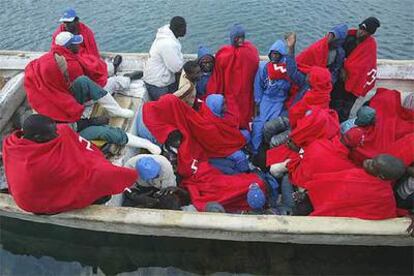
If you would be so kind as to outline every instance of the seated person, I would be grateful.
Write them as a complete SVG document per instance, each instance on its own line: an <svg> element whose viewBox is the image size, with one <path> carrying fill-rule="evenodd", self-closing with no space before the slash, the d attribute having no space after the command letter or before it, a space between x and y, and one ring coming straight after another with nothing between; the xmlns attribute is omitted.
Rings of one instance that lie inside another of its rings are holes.
<svg viewBox="0 0 414 276"><path fill-rule="evenodd" d="M206 93L207 85L213 71L215 60L214 56L213 55L207 47L201 46L198 49L198 55L197 62L199 65L201 69L202 74L200 79L201 80L197 81L196 87L197 95L196 95L198 99L204 99L205 93Z"/></svg>
<svg viewBox="0 0 414 276"><path fill-rule="evenodd" d="M149 51L149 58L145 65L143 78L151 100L158 100L162 95L173 92L177 90L176 74L180 72L184 63L184 59L181 50L181 42L177 39L186 35L186 22L184 18L179 16L176 16L171 19L170 23L159 28L154 41Z"/></svg>
<svg viewBox="0 0 414 276"><path fill-rule="evenodd" d="M319 216L353 217L364 219L382 219L393 218L397 216L397 208L392 187L393 182L401 178L406 170L404 163L399 159L387 154L381 154L371 159L365 160L362 169L357 167L336 172L314 174L311 180L306 183L307 190L314 210L310 215Z"/></svg>
<svg viewBox="0 0 414 276"><path fill-rule="evenodd" d="M167 158L161 155L142 154L138 154L128 160L125 164L126 167L131 168L135 168L140 176L137 183L139 186L146 187L150 186L155 188L160 189L177 186L176 179L171 163L169 162Z"/></svg>
<svg viewBox="0 0 414 276"><path fill-rule="evenodd" d="M260 106L258 107L259 113L253 121L252 130L252 149L254 154L256 154L262 142L263 136L263 132L265 123L280 116L285 109L284 104L291 86L286 73L286 68L285 59L283 56L287 54L285 42L281 40L277 40L270 48L268 54L270 62L261 62L257 71L254 84L254 93L255 103Z"/></svg>
<svg viewBox="0 0 414 276"><path fill-rule="evenodd" d="M55 43L49 52L39 58L32 61L28 64L25 70L25 78L24 85L30 105L37 113L47 116L58 122L65 123L72 123L80 121L85 109L84 104L90 100L95 100L107 110L110 115L115 117L130 118L134 116L134 112L128 109L121 108L112 95L99 86L93 79L94 75L90 74L90 70L84 66L82 57L76 55L79 48L78 46L82 41L82 36L74 35L68 32L60 32L56 38ZM131 146L143 147L148 149L154 153L159 154L160 150L157 146L144 139L126 133L121 129L108 126L103 123L96 125L96 121L90 123L87 127L83 126L80 135L89 140L103 139L110 143L121 145L127 144Z"/></svg>
<svg viewBox="0 0 414 276"><path fill-rule="evenodd" d="M95 39L93 31L85 24L81 22L75 10L70 8L65 10L62 17L59 20L60 24L53 34L52 41L52 47L55 43L55 40L57 35L62 32L69 32L75 35L80 35L83 37L83 41L79 45L79 54L84 54L93 55L100 58L99 51Z"/></svg>
<svg viewBox="0 0 414 276"><path fill-rule="evenodd" d="M28 117L23 124L23 130L14 132L3 141L3 159L9 190L17 205L25 211L40 214L52 214L86 207L102 197L120 193L126 188L132 186L138 177L136 170L117 166L106 160L102 153L89 142L81 137L66 125L58 125L51 119L42 115L36 114Z"/></svg>
<svg viewBox="0 0 414 276"><path fill-rule="evenodd" d="M187 61L183 66L183 71L180 78L178 90L173 93L176 96L182 100L186 103L191 107L194 107L195 102L196 98L196 84L200 79L201 75L201 71L200 67L196 61Z"/></svg>

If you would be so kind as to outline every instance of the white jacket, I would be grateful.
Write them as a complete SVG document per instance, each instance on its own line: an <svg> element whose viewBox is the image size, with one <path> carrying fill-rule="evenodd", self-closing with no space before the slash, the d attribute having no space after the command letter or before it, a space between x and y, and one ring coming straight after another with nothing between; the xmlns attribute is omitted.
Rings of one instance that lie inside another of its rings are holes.
<svg viewBox="0 0 414 276"><path fill-rule="evenodd" d="M183 55L181 52L181 45L179 41L175 36L169 27L169 24L159 28L154 41L149 52L149 58L145 65L143 79L147 83L159 87L165 87L175 82L175 74L181 70L184 63Z"/></svg>

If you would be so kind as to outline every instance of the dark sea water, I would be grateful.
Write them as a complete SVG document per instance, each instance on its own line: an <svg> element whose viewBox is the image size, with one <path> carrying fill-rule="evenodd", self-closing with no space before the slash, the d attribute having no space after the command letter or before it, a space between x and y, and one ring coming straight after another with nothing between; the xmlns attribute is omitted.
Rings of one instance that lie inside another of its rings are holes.
<svg viewBox="0 0 414 276"><path fill-rule="evenodd" d="M198 45L203 44L217 50L219 46L228 42L228 29L235 22L241 23L247 28L247 38L255 43L263 55L272 43L287 31L296 31L298 35L298 47L302 49L325 34L334 25L345 22L354 27L367 16L377 16L382 24L376 35L379 47L379 58L414 59L413 39L414 35L414 0L301 0L279 1L262 0L250 1L220 0L186 0L121 1L0 0L0 50L22 50L45 51L49 48L52 34L63 10L69 6L76 8L80 18L94 30L100 49L104 51L123 52L148 52L157 28L167 23L173 15L183 15L188 23L188 34L182 41L184 53L195 53ZM26 223L0 218L0 275L179 275L210 274L225 275L231 273L272 275L301 274L362 274L413 275L413 248L290 245L261 243L245 243L199 240L127 236L84 231Z"/></svg>
<svg viewBox="0 0 414 276"><path fill-rule="evenodd" d="M0 275L159 275L203 275L207 274L224 275L233 274L291 275L413 275L413 250L409 247L398 248L394 247L331 246L299 245L198 240L194 239L163 238L108 234L24 222L2 218L0 222L1 229L0 266Z"/></svg>
<svg viewBox="0 0 414 276"><path fill-rule="evenodd" d="M195 53L198 45L205 44L215 51L221 45L228 42L228 30L233 23L240 22L247 28L247 37L257 45L263 55L269 46L287 31L296 31L298 35L298 45L300 49L319 39L336 24L345 22L351 27L355 27L364 19L370 16L377 16L382 23L376 34L379 46L378 56L382 58L401 59L414 59L413 41L414 33L414 0L261 0L246 1L240 0L154 0L150 1L124 0L88 1L52 0L0 0L0 49L14 49L44 51L49 49L52 34L64 9L74 7L82 21L88 24L95 31L97 41L101 50L119 52L148 52L157 28L168 23L171 16L180 15L186 18L188 25L188 34L182 41L184 53Z"/></svg>

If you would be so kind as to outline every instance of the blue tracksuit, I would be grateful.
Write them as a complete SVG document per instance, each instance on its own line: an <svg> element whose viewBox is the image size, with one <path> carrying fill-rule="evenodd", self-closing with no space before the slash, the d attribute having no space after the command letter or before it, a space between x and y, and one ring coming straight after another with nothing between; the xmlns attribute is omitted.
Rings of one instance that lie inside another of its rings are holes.
<svg viewBox="0 0 414 276"><path fill-rule="evenodd" d="M200 98L205 95L206 91L206 88L207 84L212 72L202 72L202 75L199 81L197 81L196 88L196 93L197 98ZM202 60L200 59L207 55L214 57L211 53L211 52L208 48L203 46L199 46L198 53L198 61Z"/></svg>
<svg viewBox="0 0 414 276"><path fill-rule="evenodd" d="M266 122L279 117L284 110L284 103L287 98L290 87L290 83L286 79L272 80L269 79L267 69L267 62L261 62L257 71L254 84L254 96L256 104L259 104L259 115L253 120L252 133L252 140L251 142L254 153L256 153L262 141L263 135L263 129ZM285 44L282 40L278 40L270 47L269 52L276 51L285 56L287 52ZM282 57L282 62L285 60Z"/></svg>

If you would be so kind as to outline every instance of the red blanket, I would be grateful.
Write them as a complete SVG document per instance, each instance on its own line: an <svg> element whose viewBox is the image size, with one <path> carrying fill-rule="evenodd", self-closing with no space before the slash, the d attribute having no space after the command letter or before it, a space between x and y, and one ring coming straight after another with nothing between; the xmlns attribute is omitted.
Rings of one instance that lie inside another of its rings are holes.
<svg viewBox="0 0 414 276"><path fill-rule="evenodd" d="M259 55L255 46L251 43L247 41L240 47L236 47L228 45L221 48L215 55L215 67L207 85L207 94L223 93L225 96L228 110L238 115L241 128L248 128L253 114L253 85L255 76L259 62Z"/></svg>
<svg viewBox="0 0 414 276"><path fill-rule="evenodd" d="M3 158L6 176L10 191L17 205L24 210L30 212L51 214L85 207L104 196L120 193L127 187L131 186L137 180L137 174L135 170L115 166L105 159L102 153L89 142L83 139L66 125L58 125L58 132L59 136L55 139L46 143L37 143L21 138L22 132L16 132L6 138L3 144Z"/></svg>
<svg viewBox="0 0 414 276"><path fill-rule="evenodd" d="M294 169L289 171L291 177L292 183L303 188L307 188L306 183L307 181L311 180L313 175L319 173L327 173L341 171L346 169L350 169L355 167L351 160L348 159L349 150L340 141L338 135L332 139L320 139L313 142L308 146L304 148L304 152L303 157Z"/></svg>
<svg viewBox="0 0 414 276"><path fill-rule="evenodd" d="M215 117L207 108L203 107L199 114L186 104L174 95L165 95L157 101L145 103L143 107L143 120L145 125L158 142L163 143L165 142L170 132L177 129L183 134L183 140L178 152L178 170L181 175L185 177L192 175L192 165L195 160L199 162L207 159L210 157L225 157L233 153L237 150L243 147L246 142L243 136L235 125L233 120L221 119Z"/></svg>
<svg viewBox="0 0 414 276"><path fill-rule="evenodd" d="M332 89L331 76L329 70L325 68L319 67L311 67L308 76L310 88L305 94L302 99L289 109L289 121L292 128L295 128L297 121L304 116L305 112L311 108L312 106L316 106L322 108L329 108L330 96Z"/></svg>
<svg viewBox="0 0 414 276"><path fill-rule="evenodd" d="M312 180L307 183L308 191L314 210L310 215L315 216L353 217L356 218L376 220L392 218L397 217L397 210L394 196L390 181L384 181L368 174L363 169L353 168L354 169L345 170L338 172L315 174Z"/></svg>
<svg viewBox="0 0 414 276"><path fill-rule="evenodd" d="M74 122L80 119L84 109L84 106L78 103L69 90L69 84L65 79L55 60L53 52L50 52L32 61L26 66L25 73L24 85L30 105L34 109L39 113L61 122Z"/></svg>
<svg viewBox="0 0 414 276"><path fill-rule="evenodd" d="M362 164L364 159L371 158L381 153L391 153L390 146L398 140L409 134L412 134L414 129L414 112L404 108L401 106L400 93L395 90L391 90L383 88L378 88L376 95L370 100L370 106L376 110L376 118L375 125L367 127L363 145L355 149L351 154L351 158L358 164ZM404 146L408 149L408 145Z"/></svg>
<svg viewBox="0 0 414 276"><path fill-rule="evenodd" d="M337 114L335 111L328 109L321 109L317 107L313 107L310 114L299 120L295 129L294 128L290 135L290 139L299 147L304 148L317 139L331 139L339 134L339 126ZM282 145L267 151L267 158L266 160L267 166L285 161L287 159L292 159L288 165L294 164L299 155L291 150L286 145Z"/></svg>
<svg viewBox="0 0 414 276"><path fill-rule="evenodd" d="M296 62L302 66L314 66L323 67L323 68L327 67L329 50L328 42L327 37L324 37L302 51L296 58Z"/></svg>
<svg viewBox="0 0 414 276"><path fill-rule="evenodd" d="M84 54L88 55L92 55L98 58L100 58L99 50L98 49L94 36L94 34L90 28L86 25L80 22L79 23L79 34L83 36L83 42L80 46L80 50L79 54L83 55ZM52 41L52 46L54 45L55 39L57 35L61 32L66 31L64 27L64 24L60 24L56 30L53 34Z"/></svg>
<svg viewBox="0 0 414 276"><path fill-rule="evenodd" d="M345 90L357 96L365 96L371 89L375 87L375 83L377 74L377 48L376 41L374 37L370 36L357 46L346 59L344 63L344 68L347 74L347 78L345 82ZM356 35L356 30L349 30L347 35Z"/></svg>
<svg viewBox="0 0 414 276"><path fill-rule="evenodd" d="M204 211L206 203L214 201L222 204L226 211L230 212L244 211L251 210L247 202L247 193L251 183L258 183L264 193L266 193L265 183L263 181L257 174L250 173L246 173L234 175L225 175L217 169L212 166L207 162L202 162L199 166L197 172L189 178L185 179L181 184L189 191L193 205L200 211Z"/></svg>
<svg viewBox="0 0 414 276"><path fill-rule="evenodd" d="M78 77L82 75L85 75L102 87L105 87L108 77L107 66L105 62L98 57L92 55L84 54L81 55L72 53L70 50L64 47L56 45L51 46L51 51L60 55L64 56L67 62L70 80L73 81Z"/></svg>

